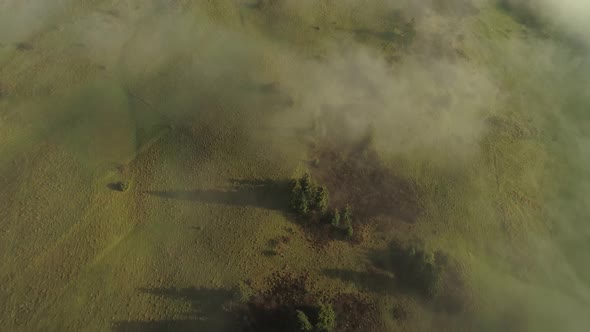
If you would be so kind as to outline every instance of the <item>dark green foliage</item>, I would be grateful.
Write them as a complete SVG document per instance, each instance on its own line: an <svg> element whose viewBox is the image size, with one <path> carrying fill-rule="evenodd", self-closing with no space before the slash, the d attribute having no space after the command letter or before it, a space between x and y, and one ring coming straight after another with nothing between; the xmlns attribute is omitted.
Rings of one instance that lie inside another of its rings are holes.
<svg viewBox="0 0 590 332"><path fill-rule="evenodd" d="M308 199L304 196L299 200L299 204L297 207L296 211L297 211L299 215L304 216L308 215L310 211L310 208Z"/></svg>
<svg viewBox="0 0 590 332"><path fill-rule="evenodd" d="M311 331L313 330L313 326L304 312L300 310L296 310L297 327L297 331Z"/></svg>
<svg viewBox="0 0 590 332"><path fill-rule="evenodd" d="M447 256L441 252L434 254L430 253L419 247L414 245L403 248L393 244L392 249L393 263L396 269L397 274L402 282L429 297L434 297L440 293L442 286L442 276L447 263Z"/></svg>
<svg viewBox="0 0 590 332"><path fill-rule="evenodd" d="M309 201L305 193L302 185L302 181L298 179L294 179L291 183L291 199L290 204L292 209L299 215L306 215L309 211Z"/></svg>
<svg viewBox="0 0 590 332"><path fill-rule="evenodd" d="M345 225L351 225L352 223L352 210L350 206L348 205L347 205L344 210L343 215L343 221Z"/></svg>
<svg viewBox="0 0 590 332"><path fill-rule="evenodd" d="M345 229L346 234L349 238L353 236L352 215L352 211L350 206L348 206L344 209L343 216L343 222Z"/></svg>
<svg viewBox="0 0 590 332"><path fill-rule="evenodd" d="M347 237L352 238L352 237L354 233L354 232L353 228L351 224L349 224L345 226L345 230Z"/></svg>
<svg viewBox="0 0 590 332"><path fill-rule="evenodd" d="M328 189L324 186L320 186L322 187L317 188L315 195L314 208L323 213L327 210L329 202L329 194Z"/></svg>
<svg viewBox="0 0 590 332"><path fill-rule="evenodd" d="M341 217L340 216L339 209L336 208L331 214L330 219L330 223L333 227L338 228L340 227L340 221Z"/></svg>
<svg viewBox="0 0 590 332"><path fill-rule="evenodd" d="M319 332L331 332L334 328L336 319L336 315L331 305L324 304L320 304L319 308L318 319L316 325L316 330Z"/></svg>
<svg viewBox="0 0 590 332"><path fill-rule="evenodd" d="M310 198L313 197L315 191L315 187L313 182L309 173L305 173L301 179L300 180L301 184L304 194Z"/></svg>
<svg viewBox="0 0 590 332"><path fill-rule="evenodd" d="M300 179L295 179L291 181L290 189L291 191L291 199L290 204L292 209L296 212L298 216L307 216L311 212L318 212L322 214L326 211L329 205L329 194L328 189L324 186L316 186L313 181L310 175L307 173Z"/></svg>
<svg viewBox="0 0 590 332"><path fill-rule="evenodd" d="M124 192L128 190L130 186L130 183L127 181L120 181L115 184L116 189L119 191Z"/></svg>

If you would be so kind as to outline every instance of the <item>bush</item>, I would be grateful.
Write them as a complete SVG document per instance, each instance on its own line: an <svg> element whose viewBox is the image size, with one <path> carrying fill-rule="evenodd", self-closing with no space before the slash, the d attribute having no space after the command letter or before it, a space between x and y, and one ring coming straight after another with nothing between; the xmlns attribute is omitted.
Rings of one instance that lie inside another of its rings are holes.
<svg viewBox="0 0 590 332"><path fill-rule="evenodd" d="M324 186L320 186L322 187L317 188L315 194L314 208L323 213L327 210L329 203L329 194L328 189Z"/></svg>
<svg viewBox="0 0 590 332"><path fill-rule="evenodd" d="M313 330L313 326L304 312L300 310L296 310L297 327L297 331L311 331Z"/></svg>
<svg viewBox="0 0 590 332"><path fill-rule="evenodd" d="M340 214L338 209L336 207L332 213L330 219L330 223L333 227L338 228L340 227Z"/></svg>
<svg viewBox="0 0 590 332"><path fill-rule="evenodd" d="M116 189L119 191L123 192L127 191L130 187L130 183L127 181L120 181L115 184Z"/></svg>
<svg viewBox="0 0 590 332"><path fill-rule="evenodd" d="M354 233L354 231L352 225L348 224L345 229L347 237L352 238Z"/></svg>
<svg viewBox="0 0 590 332"><path fill-rule="evenodd" d="M343 215L343 221L345 225L352 225L352 210L350 206L348 205L347 205L344 210Z"/></svg>
<svg viewBox="0 0 590 332"><path fill-rule="evenodd" d="M352 215L352 211L350 206L348 206L344 209L343 216L343 221L345 229L346 234L349 238L353 236Z"/></svg>
<svg viewBox="0 0 590 332"><path fill-rule="evenodd" d="M291 199L290 204L292 209L299 215L306 215L309 211L309 203L308 199L305 194L301 181L295 178L291 183Z"/></svg>
<svg viewBox="0 0 590 332"><path fill-rule="evenodd" d="M295 179L291 181L290 189L291 191L291 199L290 204L292 209L300 216L306 216L313 211L319 212L323 214L327 209L329 205L329 194L328 189L324 186L319 187L314 184L310 175L307 173L300 179Z"/></svg>
<svg viewBox="0 0 590 332"><path fill-rule="evenodd" d="M315 187L313 182L309 173L305 173L301 179L300 181L302 186L303 192L308 198L312 198L314 196L315 192Z"/></svg>
<svg viewBox="0 0 590 332"><path fill-rule="evenodd" d="M251 286L247 283L241 280L235 288L234 292L236 301L237 301L244 304L248 302L252 297L254 293L254 292Z"/></svg>
<svg viewBox="0 0 590 332"><path fill-rule="evenodd" d="M336 317L335 313L332 306L324 304L320 304L318 318L318 320L316 324L316 328L318 332L329 332L333 330L335 325Z"/></svg>

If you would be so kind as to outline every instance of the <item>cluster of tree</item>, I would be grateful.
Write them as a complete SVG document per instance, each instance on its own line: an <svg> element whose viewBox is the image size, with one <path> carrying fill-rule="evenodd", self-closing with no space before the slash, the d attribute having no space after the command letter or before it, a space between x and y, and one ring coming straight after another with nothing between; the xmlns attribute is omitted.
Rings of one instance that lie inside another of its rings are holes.
<svg viewBox="0 0 590 332"><path fill-rule="evenodd" d="M273 274L270 278L266 280L267 286L255 291L249 281L239 283L235 289L235 297L233 303L228 307L237 314L236 318L241 321L243 330L260 332L273 331L300 332L332 332L336 327L339 319L345 319L349 316L354 316L354 312L347 316L335 313L335 308L338 308L335 299L328 299L320 293L316 293L318 289L310 278L309 272L297 274L284 271L280 271Z"/></svg>
<svg viewBox="0 0 590 332"><path fill-rule="evenodd" d="M343 230L348 237L352 237L354 232L352 224L352 211L349 205L343 211L342 216L338 208L332 210L329 216L329 222L335 229L339 230Z"/></svg>
<svg viewBox="0 0 590 332"><path fill-rule="evenodd" d="M415 245L413 245L403 248L395 244L391 247L393 261L396 271L396 273L402 282L429 297L433 297L439 294L442 289L442 277L448 262L447 256L443 253L439 251L431 253Z"/></svg>
<svg viewBox="0 0 590 332"><path fill-rule="evenodd" d="M294 212L301 218L315 218L327 222L337 230L343 230L347 236L352 237L353 233L352 216L352 210L350 206L346 207L341 214L339 208L329 209L330 201L330 197L328 189L324 186L320 186L314 183L309 173L305 173L301 178L292 180L290 184L291 198L290 205Z"/></svg>
<svg viewBox="0 0 590 332"><path fill-rule="evenodd" d="M312 180L311 175L307 173L301 178L292 180L290 185L291 195L291 208L300 216L307 216L311 213L325 213L329 204L329 194L327 188L324 186L317 186Z"/></svg>

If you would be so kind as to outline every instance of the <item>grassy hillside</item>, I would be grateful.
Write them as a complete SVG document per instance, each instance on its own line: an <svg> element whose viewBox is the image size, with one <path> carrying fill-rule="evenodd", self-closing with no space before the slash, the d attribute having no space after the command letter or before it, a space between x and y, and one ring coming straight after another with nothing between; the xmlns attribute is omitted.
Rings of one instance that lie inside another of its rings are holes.
<svg viewBox="0 0 590 332"><path fill-rule="evenodd" d="M8 1L0 6L0 208L0 326L9 331L228 331L258 327L296 306L316 321L315 302L329 303L336 312L335 331L418 331L582 331L587 324L589 270L584 265L588 213L587 128L587 53L557 28L541 23L529 24L504 6L482 1L437 1L419 5L411 1L191 1L59 1L54 5ZM348 238L291 211L288 181L307 172L330 191L332 207L352 206L354 235ZM441 289L432 296L424 294L421 271L437 271L440 257L447 258L440 276ZM246 284L250 294L242 301L236 300L236 286ZM414 252L403 250L412 243L425 251ZM130 189L120 192L117 182L127 182Z"/></svg>

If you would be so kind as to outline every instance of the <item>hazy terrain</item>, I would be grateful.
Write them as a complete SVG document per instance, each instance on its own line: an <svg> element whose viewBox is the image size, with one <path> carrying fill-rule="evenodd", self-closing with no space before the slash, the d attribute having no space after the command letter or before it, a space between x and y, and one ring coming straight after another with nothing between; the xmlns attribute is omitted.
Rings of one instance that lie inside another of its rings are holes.
<svg viewBox="0 0 590 332"><path fill-rule="evenodd" d="M497 1L471 0L200 0L0 0L0 331L232 331L240 329L231 305L237 284L246 281L260 292L273 272L306 273L326 294L355 294L371 305L372 331L586 331L590 325L590 267L585 256L590 247L590 52L590 4L582 0ZM354 239L320 239L313 228L293 215L283 183L308 172L328 187L333 204L351 204L356 214ZM399 269L378 262L391 243L420 243L429 251L443 250L454 264L442 296L431 300L404 287ZM369 157L356 157L355 147L369 141ZM119 180L129 182L129 191L117 191Z"/></svg>

